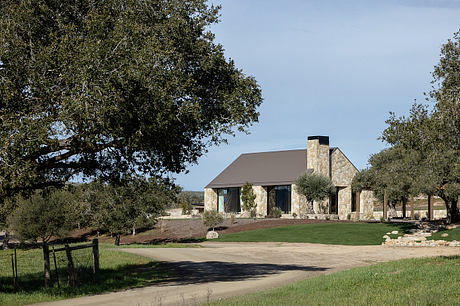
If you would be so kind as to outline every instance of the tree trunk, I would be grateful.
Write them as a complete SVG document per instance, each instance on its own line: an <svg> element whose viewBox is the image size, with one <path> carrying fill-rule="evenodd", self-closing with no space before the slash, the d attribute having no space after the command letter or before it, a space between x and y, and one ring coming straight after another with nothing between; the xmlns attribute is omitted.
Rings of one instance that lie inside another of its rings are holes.
<svg viewBox="0 0 460 306"><path fill-rule="evenodd" d="M383 208L383 219L386 221L388 217L387 208L388 208L387 204L388 206L387 195L386 191L384 191Z"/></svg>
<svg viewBox="0 0 460 306"><path fill-rule="evenodd" d="M430 195L428 195L427 203L428 209L427 217L428 221L432 221L433 219L433 209L432 196Z"/></svg>
<svg viewBox="0 0 460 306"><path fill-rule="evenodd" d="M132 231L132 236L135 236L136 234L136 230L135 226L133 226Z"/></svg>
<svg viewBox="0 0 460 306"><path fill-rule="evenodd" d="M405 220L407 214L406 213L406 208L407 200L403 200L402 205L402 216Z"/></svg>
<svg viewBox="0 0 460 306"><path fill-rule="evenodd" d="M120 242L120 234L116 234L115 239L115 245L118 246L119 246Z"/></svg>
<svg viewBox="0 0 460 306"><path fill-rule="evenodd" d="M448 224L453 223L455 223L459 221L458 214L458 209L457 200L452 200L448 201L444 200L446 205L447 215L447 222Z"/></svg>
<svg viewBox="0 0 460 306"><path fill-rule="evenodd" d="M388 211L389 218L397 217L396 204L397 203L394 202L390 203L389 208L390 206L389 213Z"/></svg>
<svg viewBox="0 0 460 306"><path fill-rule="evenodd" d="M43 240L43 249L44 269L44 273L45 283L45 287L49 287L51 279L51 270L50 266L49 249L47 243Z"/></svg>
<svg viewBox="0 0 460 306"><path fill-rule="evenodd" d="M411 196L411 220L415 220L415 200L413 196Z"/></svg>

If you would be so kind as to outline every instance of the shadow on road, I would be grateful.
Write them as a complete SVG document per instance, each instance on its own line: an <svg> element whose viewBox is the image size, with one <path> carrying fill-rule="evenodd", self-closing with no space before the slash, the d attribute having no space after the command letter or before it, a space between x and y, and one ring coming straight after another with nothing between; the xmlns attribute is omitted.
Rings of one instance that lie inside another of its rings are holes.
<svg viewBox="0 0 460 306"><path fill-rule="evenodd" d="M183 261L174 263L166 262L161 262L160 266L165 269L172 272L172 276L166 282L174 285L181 285L223 281L236 281L247 280L280 273L287 271L309 271L311 272L328 270L328 268L309 266L273 264L241 263L212 261L204 262L197 262ZM159 284L164 284L165 282L160 282Z"/></svg>

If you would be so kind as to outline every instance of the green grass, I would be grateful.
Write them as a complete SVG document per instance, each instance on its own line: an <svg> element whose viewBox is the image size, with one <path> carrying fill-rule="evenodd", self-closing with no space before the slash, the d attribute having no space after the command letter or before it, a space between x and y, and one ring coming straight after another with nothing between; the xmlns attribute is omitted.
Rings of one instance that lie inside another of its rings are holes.
<svg viewBox="0 0 460 306"><path fill-rule="evenodd" d="M223 235L214 241L225 242L285 242L335 244L346 245L376 245L380 244L385 240L381 237L387 233L396 230L402 234L407 232L413 225L404 224L366 223L322 223L318 224L308 224L285 226Z"/></svg>
<svg viewBox="0 0 460 306"><path fill-rule="evenodd" d="M455 229L440 231L436 233L432 234L432 236L431 237L427 237L427 239L432 240L442 240L451 241L453 240L460 241L460 228L455 228ZM441 237L441 233L442 234L445 233L449 234L448 237Z"/></svg>
<svg viewBox="0 0 460 306"><path fill-rule="evenodd" d="M43 265L41 249L17 250L18 266L18 292L14 294L11 276L11 258L12 250L0 251L0 305L19 305L56 300L129 288L151 285L167 278L168 274L158 263L148 258L115 250L109 246L100 244L100 256L101 280L99 284L94 284L91 279L91 274L87 271L81 274L79 279L82 284L74 289L66 284L66 267L65 252L56 253L57 258L61 289L58 289L56 284L51 288L43 288ZM83 249L72 252L76 267L87 266L91 263L91 249ZM51 254L52 277L55 279L53 259Z"/></svg>
<svg viewBox="0 0 460 306"><path fill-rule="evenodd" d="M437 257L425 259L412 259L390 262L367 267L363 267L309 279L279 288L240 297L216 302L211 305L460 305L460 257Z"/></svg>

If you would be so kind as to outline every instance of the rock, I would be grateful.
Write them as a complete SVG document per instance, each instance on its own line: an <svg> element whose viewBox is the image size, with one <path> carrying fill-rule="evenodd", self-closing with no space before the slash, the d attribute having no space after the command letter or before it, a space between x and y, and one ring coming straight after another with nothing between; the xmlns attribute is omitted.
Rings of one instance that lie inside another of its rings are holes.
<svg viewBox="0 0 460 306"><path fill-rule="evenodd" d="M441 234L441 237L447 237L450 235L448 233L445 233Z"/></svg>
<svg viewBox="0 0 460 306"><path fill-rule="evenodd" d="M395 230L396 231L392 231L391 234L395 234L395 235L399 233L399 232Z"/></svg>
<svg viewBox="0 0 460 306"><path fill-rule="evenodd" d="M391 233L392 232L387 232L386 235L390 235Z"/></svg>
<svg viewBox="0 0 460 306"><path fill-rule="evenodd" d="M449 229L454 229L458 227L458 225L454 224L449 224L451 225L447 225L446 228L446 229L451 230Z"/></svg>
<svg viewBox="0 0 460 306"><path fill-rule="evenodd" d="M215 231L209 231L208 233L207 231L206 238L207 239L215 239L219 237L219 234Z"/></svg>
<svg viewBox="0 0 460 306"><path fill-rule="evenodd" d="M388 239L390 238L391 239L388 235L385 235L381 238Z"/></svg>

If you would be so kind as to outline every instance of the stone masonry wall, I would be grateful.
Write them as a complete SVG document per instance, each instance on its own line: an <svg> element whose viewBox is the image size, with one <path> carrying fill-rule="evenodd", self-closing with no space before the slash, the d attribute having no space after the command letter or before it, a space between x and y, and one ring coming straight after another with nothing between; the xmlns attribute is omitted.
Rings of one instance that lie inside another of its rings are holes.
<svg viewBox="0 0 460 306"><path fill-rule="evenodd" d="M351 214L351 186L349 186L345 188L341 188L338 193L338 209L339 219L343 220L347 220L348 216L348 214Z"/></svg>
<svg viewBox="0 0 460 306"><path fill-rule="evenodd" d="M217 210L217 201L218 203L217 196L217 189L207 188L205 188L204 191L204 209L207 210Z"/></svg>
<svg viewBox="0 0 460 306"><path fill-rule="evenodd" d="M339 149L335 149L331 155L331 178L334 185L343 187L351 185L352 180L355 175L358 171L345 156Z"/></svg>
<svg viewBox="0 0 460 306"><path fill-rule="evenodd" d="M327 145L320 144L318 139L312 139L307 141L307 169L313 169L314 173L321 174L325 176L329 176L329 146Z"/></svg>
<svg viewBox="0 0 460 306"><path fill-rule="evenodd" d="M267 190L266 188L262 186L255 185L252 187L256 197L255 201L257 205L257 214L262 216L266 216L267 214Z"/></svg>
<svg viewBox="0 0 460 306"><path fill-rule="evenodd" d="M306 197L297 193L295 184L291 184L291 213L295 213L299 217L303 216L306 212L306 206L307 204Z"/></svg>
<svg viewBox="0 0 460 306"><path fill-rule="evenodd" d="M338 198L338 210L340 219L347 219L349 214L351 215L351 183L354 176L358 171L345 156L339 149L335 149L331 155L331 179L335 186L340 187Z"/></svg>
<svg viewBox="0 0 460 306"><path fill-rule="evenodd" d="M371 216L373 216L374 204L375 199L372 191L366 190L362 190L360 194L360 219L364 220L371 219Z"/></svg>

